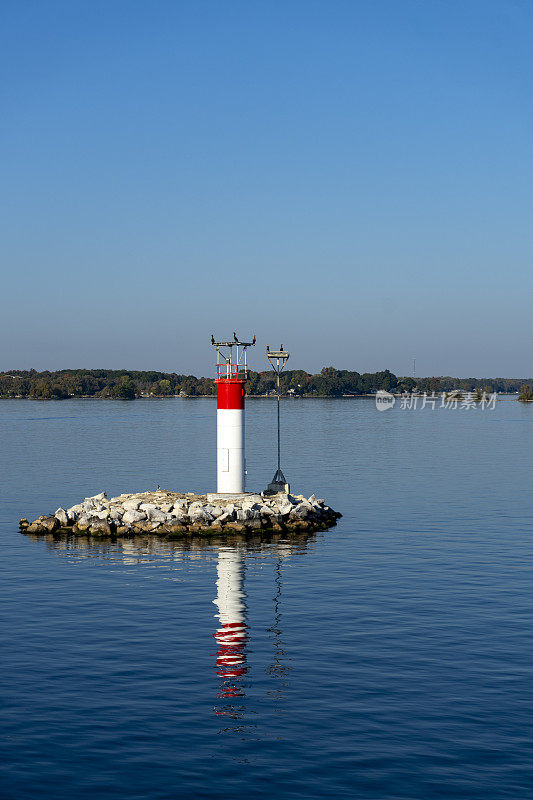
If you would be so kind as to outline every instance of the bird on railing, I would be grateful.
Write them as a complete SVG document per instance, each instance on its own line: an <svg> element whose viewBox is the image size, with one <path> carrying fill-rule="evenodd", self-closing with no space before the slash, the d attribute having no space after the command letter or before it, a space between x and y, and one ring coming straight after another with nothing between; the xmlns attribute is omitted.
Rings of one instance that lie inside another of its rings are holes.
<svg viewBox="0 0 533 800"><path fill-rule="evenodd" d="M211 335L211 344L214 345L215 343L214 335Z"/></svg>
<svg viewBox="0 0 533 800"><path fill-rule="evenodd" d="M239 340L238 339L235 332L233 332L233 336L236 343L237 341L237 344Z"/></svg>

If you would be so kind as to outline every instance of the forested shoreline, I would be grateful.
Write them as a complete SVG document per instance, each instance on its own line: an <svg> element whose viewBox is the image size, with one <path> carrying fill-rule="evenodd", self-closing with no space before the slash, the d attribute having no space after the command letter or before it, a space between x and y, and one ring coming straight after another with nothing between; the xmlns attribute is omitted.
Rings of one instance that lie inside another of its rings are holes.
<svg viewBox="0 0 533 800"><path fill-rule="evenodd" d="M155 371L75 369L58 371L14 370L0 373L0 397L44 399L89 398L133 399L147 397L184 396L190 397L215 395L216 389L213 378ZM429 377L425 378L399 377L388 370L371 373L341 370L328 366L315 375L302 370L288 370L281 376L281 390L283 394L306 397L351 396L370 394L380 389L395 392L410 392L414 391L432 393L447 392L457 389L465 391L483 390L488 393L497 392L517 392L528 386L533 388L533 379ZM265 396L275 391L275 376L272 371L258 372L250 371L246 392L252 396Z"/></svg>

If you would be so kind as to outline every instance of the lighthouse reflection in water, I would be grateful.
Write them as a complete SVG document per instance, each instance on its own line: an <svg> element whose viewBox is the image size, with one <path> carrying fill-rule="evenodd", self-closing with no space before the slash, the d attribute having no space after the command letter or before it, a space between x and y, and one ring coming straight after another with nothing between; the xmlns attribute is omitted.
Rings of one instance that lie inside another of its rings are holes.
<svg viewBox="0 0 533 800"><path fill-rule="evenodd" d="M245 564L246 548L228 546L218 548L217 573L217 595L213 602L217 607L218 627L213 635L218 645L216 655L216 673L219 679L217 698L220 702L215 709L215 714L239 719L243 719L245 710L238 698L245 697L249 668L247 649L251 632L246 621L247 611L245 585ZM272 642L272 662L266 672L279 684L270 690L271 697L281 699L283 686L290 670L285 663L285 651L281 636L281 566L283 559L291 555L293 548L287 543L278 543L275 548L276 562L271 626L266 630Z"/></svg>
<svg viewBox="0 0 533 800"><path fill-rule="evenodd" d="M218 645L216 660L217 673L221 680L221 687L217 697L222 698L234 698L244 695L243 678L247 671L246 643L248 635L246 621L246 595L244 591L244 563L242 550L232 547L219 549L217 568L217 596L214 602L218 609L216 616L219 620L219 626L214 636ZM228 713L221 710L216 713Z"/></svg>
<svg viewBox="0 0 533 800"><path fill-rule="evenodd" d="M250 640L254 640L255 668L272 681L264 689L274 704L272 708L275 714L278 701L282 702L287 691L290 662L283 639L281 618L282 582L283 563L287 558L307 552L309 541L314 541L315 535L308 534L290 541L262 539L228 544L209 544L201 539L185 539L181 542L141 537L113 541L76 537L58 539L51 536L27 536L77 564L82 559L102 558L114 571L119 566L131 570L130 579L154 578L154 570L172 585L166 605L173 603L185 603L190 599L191 586L207 585L195 581L196 567L190 571L193 564L201 568L197 575L209 575L208 584L217 592L214 599L216 626L204 634L212 636L216 646L212 654L217 681L214 710L217 715L242 721L248 716L245 695L254 689L248 652ZM249 587L254 608L255 632L250 629L247 619L248 611L245 584L247 562ZM258 571L265 566L265 579L258 581ZM183 582L188 594L180 594L178 588ZM214 555L216 570L211 573ZM257 606L262 592L264 597Z"/></svg>

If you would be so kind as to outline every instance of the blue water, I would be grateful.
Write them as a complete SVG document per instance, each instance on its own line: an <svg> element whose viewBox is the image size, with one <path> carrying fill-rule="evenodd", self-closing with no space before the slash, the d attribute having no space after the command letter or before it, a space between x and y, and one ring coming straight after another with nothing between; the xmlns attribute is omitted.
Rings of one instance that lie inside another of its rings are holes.
<svg viewBox="0 0 533 800"><path fill-rule="evenodd" d="M2 574L0 690L3 698L0 791L1 800L84 798L380 798L530 798L533 794L533 689L532 496L533 408L503 401L493 410L377 411L370 399L286 401L283 408L284 468L296 491L315 492L344 514L336 529L291 541L196 540L170 543L141 539L121 543L30 538L18 534L17 522L74 502L104 489L111 494L161 487L200 492L214 486L215 406L211 400L0 402ZM273 403L250 399L247 420L249 489L263 488L275 469ZM216 600L222 570L229 568L237 581L243 636L226 666Z"/></svg>

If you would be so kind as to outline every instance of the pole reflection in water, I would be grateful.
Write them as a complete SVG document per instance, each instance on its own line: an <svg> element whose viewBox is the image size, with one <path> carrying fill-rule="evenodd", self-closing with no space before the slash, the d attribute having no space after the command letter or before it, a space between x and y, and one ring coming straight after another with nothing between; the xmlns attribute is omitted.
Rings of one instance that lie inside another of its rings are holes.
<svg viewBox="0 0 533 800"><path fill-rule="evenodd" d="M217 596L213 602L218 608L218 613L214 615L219 619L219 626L214 636L218 645L216 657L216 672L220 679L220 688L217 694L218 698L227 700L244 696L244 677L248 671L246 651L247 637L246 610L244 586L244 561L242 551L235 547L223 547L218 550L217 577ZM241 717L244 710L229 704L215 710L217 714Z"/></svg>
<svg viewBox="0 0 533 800"><path fill-rule="evenodd" d="M282 565L283 559L289 557L292 551L290 546L280 544L277 549L277 553L278 557L276 563L274 580L276 588L274 599L274 621L272 626L266 630L271 634L273 639L273 659L271 665L267 668L267 673L275 679L276 683L274 689L269 690L268 694L277 699L281 699L284 695L284 689L289 685L287 680L291 669L287 663L287 656L282 638L281 622L282 570Z"/></svg>

